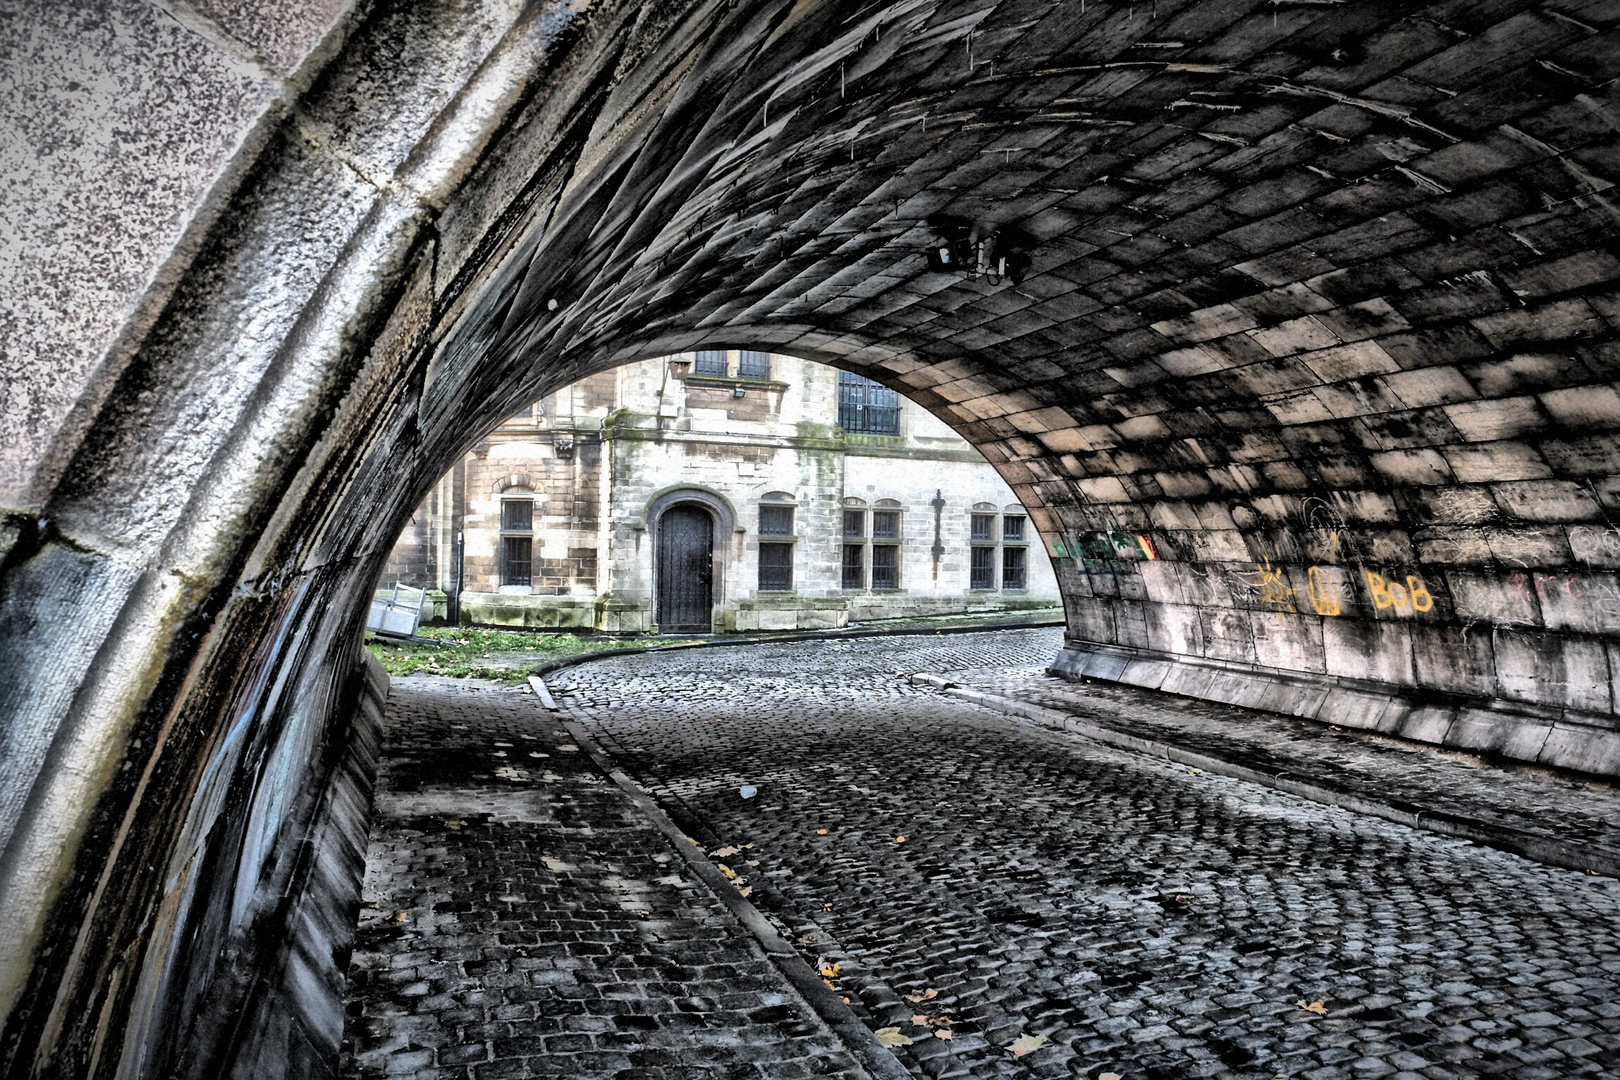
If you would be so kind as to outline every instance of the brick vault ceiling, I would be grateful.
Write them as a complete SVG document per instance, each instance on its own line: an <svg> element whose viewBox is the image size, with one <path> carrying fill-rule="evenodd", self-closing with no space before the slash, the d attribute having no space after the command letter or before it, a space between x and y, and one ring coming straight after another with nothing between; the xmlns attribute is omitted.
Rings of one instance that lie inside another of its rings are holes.
<svg viewBox="0 0 1620 1080"><path fill-rule="evenodd" d="M1519 421L1469 413L1483 399L1584 385L1614 375L1620 213L1611 187L1620 173L1619 4L1611 2L1406 4L1297 2L910 2L841 10L740 9L723 29L676 41L593 108L594 133L571 155L567 182L531 183L535 225L464 317L452 354L476 340L485 384L497 385L537 357L594 356L593 364L701 342L762 345L850 365L886 379L955 424L1037 502L1066 501L1046 483L1065 477L1122 477L1118 502L1174 494L1142 469L1189 469L1189 491L1365 487L1370 456L1556 427L1545 400ZM929 271L924 255L940 213L1028 234L1034 249L1027 278L993 285Z"/></svg>

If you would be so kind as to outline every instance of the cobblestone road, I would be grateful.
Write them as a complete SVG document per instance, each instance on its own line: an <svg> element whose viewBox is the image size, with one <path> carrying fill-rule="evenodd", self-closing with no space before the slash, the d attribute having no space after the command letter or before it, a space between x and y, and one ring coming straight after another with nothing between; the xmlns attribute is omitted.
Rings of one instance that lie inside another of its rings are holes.
<svg viewBox="0 0 1620 1080"><path fill-rule="evenodd" d="M810 960L842 965L836 981L869 1026L912 1039L895 1051L918 1076L1244 1077L1394 1078L1620 1076L1620 882L1567 871L1041 730L896 677L896 672L1008 672L1043 662L1055 649L1050 631L782 645L612 658L555 674L551 689L687 831L717 855ZM1129 718L1137 702L1162 707L1169 699L1123 692L1096 707Z"/></svg>
<svg viewBox="0 0 1620 1080"><path fill-rule="evenodd" d="M497 684L419 676L396 680L389 700L386 739L355 954L352 961L343 1071L347 1077L477 1078L540 1077L692 1080L864 1075L715 897L700 884L666 840L594 766L532 696Z"/></svg>

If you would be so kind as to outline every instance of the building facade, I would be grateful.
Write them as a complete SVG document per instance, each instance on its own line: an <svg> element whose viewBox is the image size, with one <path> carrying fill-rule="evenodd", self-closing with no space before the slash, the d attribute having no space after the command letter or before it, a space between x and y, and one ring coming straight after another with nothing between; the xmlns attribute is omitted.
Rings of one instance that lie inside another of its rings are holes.
<svg viewBox="0 0 1620 1080"><path fill-rule="evenodd" d="M705 351L631 364L587 378L511 417L480 442L430 493L399 540L381 585L399 581L441 591L437 613L482 624L665 633L824 628L908 616L1056 607L1059 595L1050 563L1022 507L987 462L936 418L877 383L819 364L757 351Z"/></svg>

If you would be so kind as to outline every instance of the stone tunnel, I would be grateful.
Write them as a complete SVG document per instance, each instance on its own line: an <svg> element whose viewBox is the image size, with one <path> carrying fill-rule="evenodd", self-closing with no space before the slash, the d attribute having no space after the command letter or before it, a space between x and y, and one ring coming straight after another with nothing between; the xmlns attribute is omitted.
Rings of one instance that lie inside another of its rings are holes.
<svg viewBox="0 0 1620 1080"><path fill-rule="evenodd" d="M989 458L1026 506L1057 568L1068 619L1060 670L1601 776L1620 772L1620 33L1614 0L1447 0L1410 4L1308 0L504 0L106 1L13 8L5 16L5 424L0 426L0 1009L7 1076L99 1077L327 1075L341 1028L342 946L360 862L377 696L358 648L370 589L393 539L433 479L514 406L613 364L701 346L768 349L844 367L888 384L947 421Z"/></svg>

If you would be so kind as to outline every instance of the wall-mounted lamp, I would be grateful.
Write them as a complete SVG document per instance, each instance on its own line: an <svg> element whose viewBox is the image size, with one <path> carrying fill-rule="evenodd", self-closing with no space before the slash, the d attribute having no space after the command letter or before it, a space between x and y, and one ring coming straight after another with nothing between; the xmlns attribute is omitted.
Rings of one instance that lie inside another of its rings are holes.
<svg viewBox="0 0 1620 1080"><path fill-rule="evenodd" d="M1027 235L1015 229L976 224L962 218L949 215L933 215L926 221L936 234L926 253L929 270L938 273L958 273L970 280L983 280L993 286L1005 280L1015 285L1022 283L1031 265L1030 252L1034 243Z"/></svg>
<svg viewBox="0 0 1620 1080"><path fill-rule="evenodd" d="M738 399L746 397L746 391L744 387L738 386L733 389L733 397Z"/></svg>

